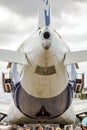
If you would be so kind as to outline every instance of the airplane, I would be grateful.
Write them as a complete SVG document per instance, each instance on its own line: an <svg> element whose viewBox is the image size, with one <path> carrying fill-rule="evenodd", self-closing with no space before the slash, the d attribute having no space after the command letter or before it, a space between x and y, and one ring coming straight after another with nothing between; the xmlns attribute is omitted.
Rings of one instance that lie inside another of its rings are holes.
<svg viewBox="0 0 87 130"><path fill-rule="evenodd" d="M74 109L77 105L82 103L81 101L77 102L77 101L73 102L74 93L74 89L76 84L76 66L78 62L82 62L87 61L87 50L71 52L69 48L60 35L51 27L50 10L50 0L39 0L39 15L38 28L30 37L26 39L23 43L18 49L19 50L15 51L0 49L0 60L4 61L9 62L11 68L10 69L10 75L11 77L10 84L12 92L12 96L11 105L9 101L8 103L10 106L4 110L2 109L4 104L4 109L5 109L6 103L3 104L1 101L0 105L0 112L6 116L2 118L2 122L19 123L19 124L30 123L68 123L68 124L74 122L76 119L76 114L78 113L85 112L87 111L87 101L85 101L84 108L79 107L78 109ZM5 101L6 102L6 98ZM79 108L79 112L78 111Z"/></svg>

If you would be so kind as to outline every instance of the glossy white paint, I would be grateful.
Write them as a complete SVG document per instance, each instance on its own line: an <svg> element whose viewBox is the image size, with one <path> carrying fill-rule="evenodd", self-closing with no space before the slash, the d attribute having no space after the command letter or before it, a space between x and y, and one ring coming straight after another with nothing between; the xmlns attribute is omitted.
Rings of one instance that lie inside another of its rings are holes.
<svg viewBox="0 0 87 130"><path fill-rule="evenodd" d="M14 63L27 65L28 64L25 53L21 52L14 51L10 50L6 50L0 49L0 60L12 63L13 62ZM22 58L21 59L21 57L22 57Z"/></svg>
<svg viewBox="0 0 87 130"><path fill-rule="evenodd" d="M66 55L64 63L66 65L75 63L79 62L83 62L87 61L87 50L83 50L85 51L79 51L75 52L77 51L73 52L70 52L66 53Z"/></svg>
<svg viewBox="0 0 87 130"><path fill-rule="evenodd" d="M47 98L56 96L62 92L64 90L68 83L67 74L66 66L64 66L64 61L63 63L64 57L64 53L68 51L68 47L66 46L65 45L58 35L51 29L47 27L39 31L38 32L34 37L32 43L29 39L23 44L24 50L26 53L28 61L28 65L26 66L24 66L23 71L21 77L22 75L21 82L22 86L26 92L33 96L43 98ZM40 75L36 73L35 72L37 65L43 67L45 67L54 66L56 70L56 73L52 75L48 75L44 76L45 75ZM50 33L51 37L50 43L51 41L51 46L49 50L45 50L41 44L43 41L43 39L41 39L42 34L43 36L44 30L48 31ZM22 48L21 46L20 49ZM40 31L40 35L39 33ZM27 45L27 49L26 47Z"/></svg>

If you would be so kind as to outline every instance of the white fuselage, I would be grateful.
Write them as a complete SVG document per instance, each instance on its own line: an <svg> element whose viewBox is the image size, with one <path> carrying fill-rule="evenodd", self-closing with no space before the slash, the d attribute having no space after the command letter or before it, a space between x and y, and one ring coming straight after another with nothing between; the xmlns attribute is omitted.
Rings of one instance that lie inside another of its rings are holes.
<svg viewBox="0 0 87 130"><path fill-rule="evenodd" d="M65 67L63 62L64 58L64 53L68 51L68 49L66 45L65 45L57 34L51 30L52 29L47 28L47 31L48 29L51 35L51 39L50 37L51 46L50 49L46 50L43 48L42 43L44 39L42 38L41 38L43 34L44 30L46 30L45 28L39 31L35 34L34 33L33 39L32 41L26 40L26 42L21 46L20 51L23 47L24 49L24 50L27 54L28 62L29 60L29 65L24 67L23 70L21 77L21 83L25 91L31 95L36 97L43 98L47 98L54 97L60 94L66 87L68 83L67 71L66 66ZM56 72L55 72L52 74L37 74L40 72L36 72L37 66L42 67L44 67L44 72L45 70L45 68L49 67L54 66Z"/></svg>
<svg viewBox="0 0 87 130"><path fill-rule="evenodd" d="M44 27L36 32L21 45L18 51L21 51L26 53L26 56L28 60L28 65L22 66L24 65L16 65L16 67L13 66L15 66L13 63L11 70L12 75L12 79L15 86L19 81L21 85L23 90L26 94L26 95L31 97L29 98L33 98L37 101L35 102L37 107L38 108L33 107L33 113L35 112L35 108L37 110L37 114L33 116L31 111L29 119L26 115L24 115L25 112L22 113L15 107L22 103L23 105L22 101L15 105L14 103L13 107L10 111L8 117L7 115L6 121L16 122L20 121L19 122L23 121L28 122L28 121L34 123L36 122L40 120L40 116L39 119L37 117L33 120L34 119L30 119L30 117L34 117L33 118L39 113L40 115L40 110L44 109L44 112L47 112L46 111L52 115L52 112L53 106L51 101L52 108L49 108L49 106L47 106L47 102L45 100L47 99L50 105L50 101L49 100L53 98L54 104L55 100L55 96L56 97L60 96L63 91L67 88L68 84L69 77L68 75L66 66L64 64L65 52L68 52L69 50L68 48L59 35L49 27ZM42 120L43 121L47 121L50 123L57 123L63 121L66 123L67 122L73 122L71 121L75 120L75 116L71 107L66 107L68 108L61 116L57 117L56 113L54 111L53 119L47 120L47 118ZM51 34L50 35L49 39L45 39L43 36L44 32L48 32ZM24 100L23 102L26 102L25 107L27 107L28 101L27 103L24 94L20 97L24 96ZM37 104L39 104L39 98L42 103L38 106ZM61 101L61 107L63 106L62 102L62 98ZM50 48L46 49L44 48L48 46ZM56 106L54 110L57 111ZM26 110L27 112L26 108L23 108L23 110ZM72 77L72 80L74 80L74 77ZM46 103L44 107L44 102L46 102ZM31 102L30 106L33 106ZM14 76L14 72L15 74L17 76ZM40 105L43 104L42 107ZM17 91L16 89L16 91L15 94ZM72 117L71 115L72 112ZM22 111L22 107L21 110ZM15 120L14 118L15 116Z"/></svg>

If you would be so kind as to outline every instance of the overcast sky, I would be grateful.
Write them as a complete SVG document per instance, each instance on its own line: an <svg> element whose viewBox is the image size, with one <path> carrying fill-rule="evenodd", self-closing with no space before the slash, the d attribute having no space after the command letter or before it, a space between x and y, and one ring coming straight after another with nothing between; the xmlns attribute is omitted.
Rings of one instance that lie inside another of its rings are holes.
<svg viewBox="0 0 87 130"><path fill-rule="evenodd" d="M0 0L0 48L14 50L16 50L28 35L37 29L38 21L38 6L39 8L38 2L40 0ZM57 30L64 40L68 45L72 51L84 49L87 49L87 0L51 0L51 26ZM87 70L87 63L83 63L85 64L80 64L80 70L86 72ZM3 62L0 66L1 67L2 67L4 71L4 67ZM1 72L2 70L2 69L0 70Z"/></svg>

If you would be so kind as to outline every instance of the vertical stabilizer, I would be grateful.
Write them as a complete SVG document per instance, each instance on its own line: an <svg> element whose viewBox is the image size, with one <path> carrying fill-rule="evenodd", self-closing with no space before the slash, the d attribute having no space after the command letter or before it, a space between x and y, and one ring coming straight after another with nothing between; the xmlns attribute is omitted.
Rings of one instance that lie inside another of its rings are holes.
<svg viewBox="0 0 87 130"><path fill-rule="evenodd" d="M39 0L39 17L38 28L41 28L45 26L49 26L50 24L50 0Z"/></svg>

